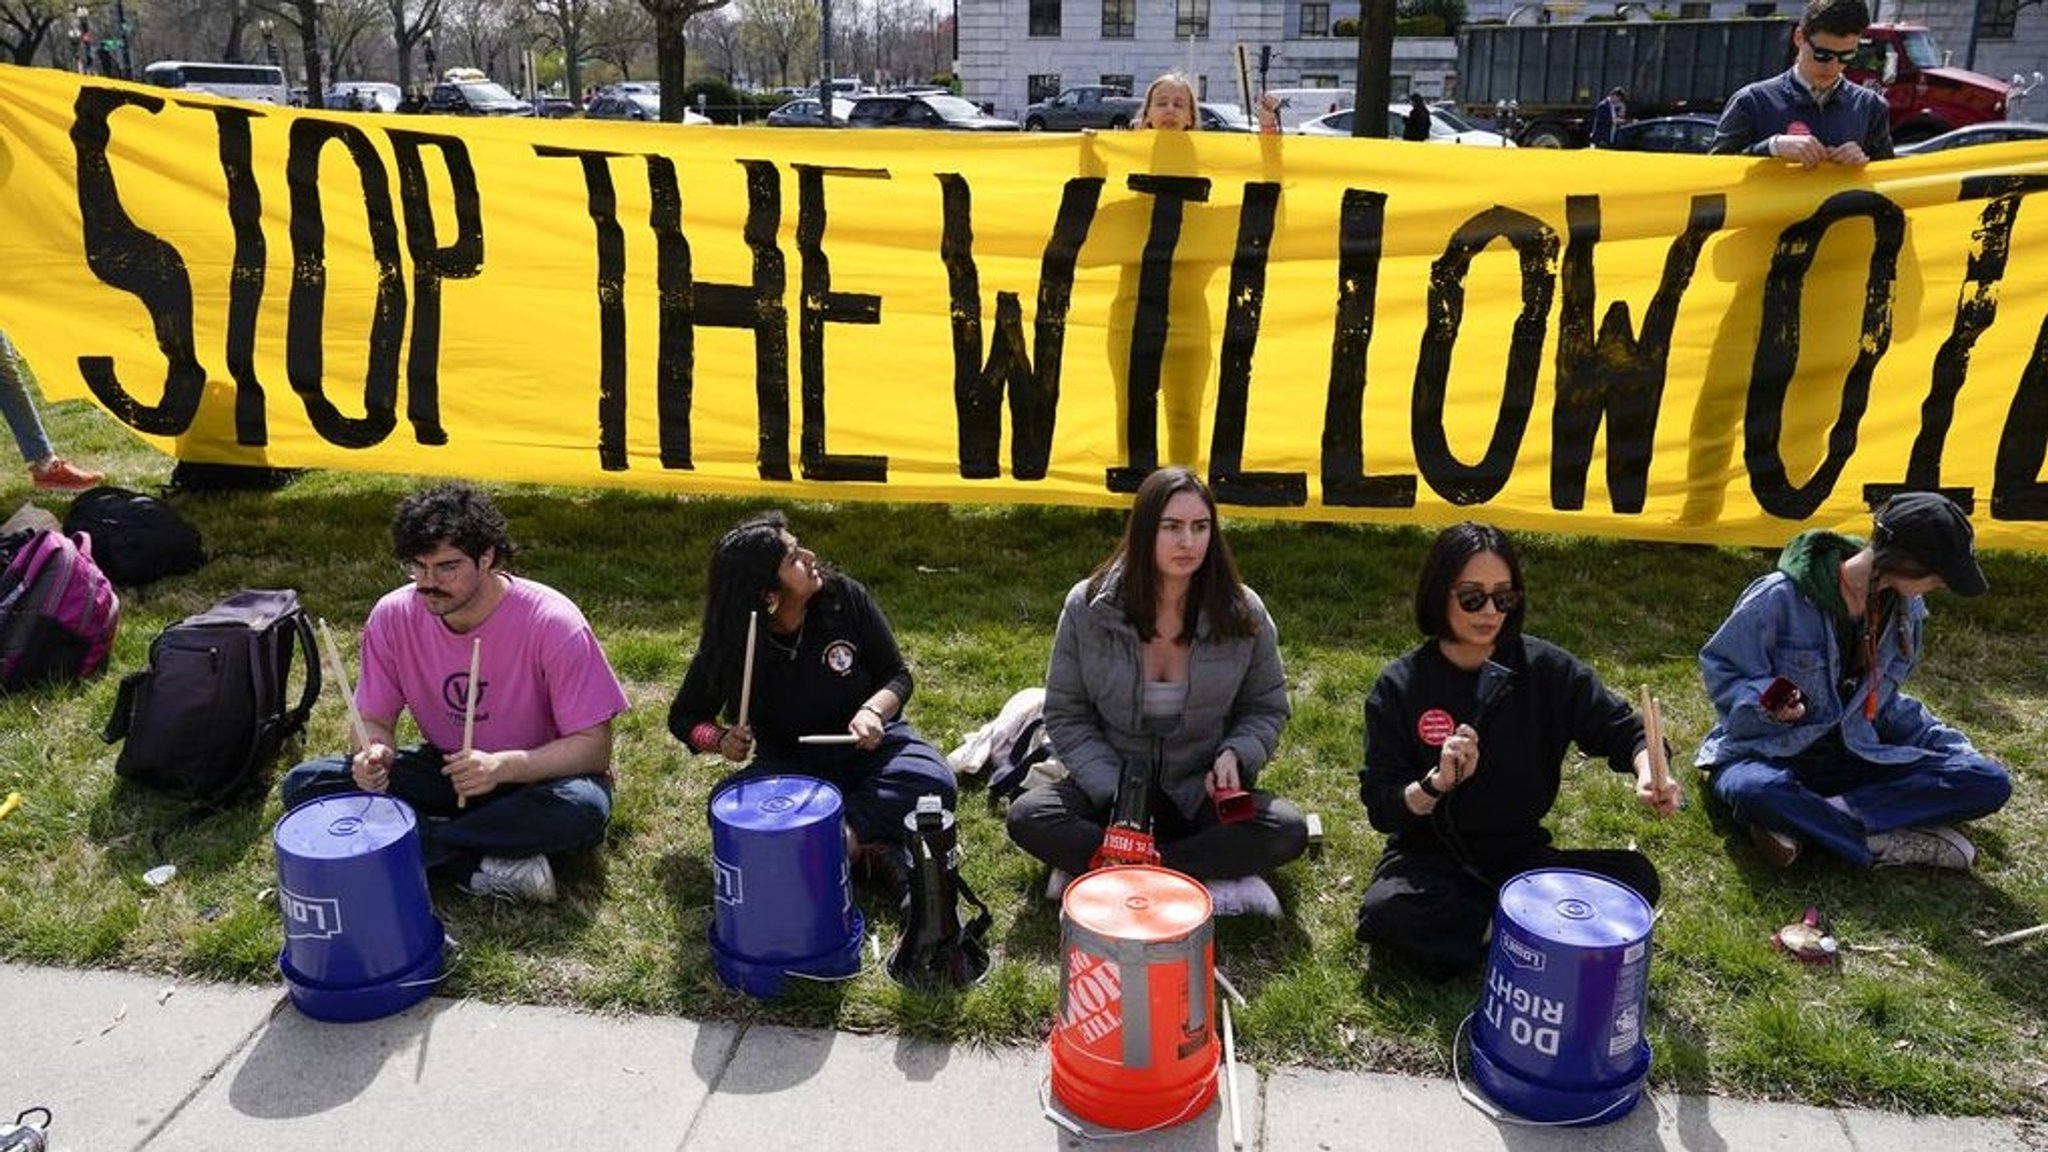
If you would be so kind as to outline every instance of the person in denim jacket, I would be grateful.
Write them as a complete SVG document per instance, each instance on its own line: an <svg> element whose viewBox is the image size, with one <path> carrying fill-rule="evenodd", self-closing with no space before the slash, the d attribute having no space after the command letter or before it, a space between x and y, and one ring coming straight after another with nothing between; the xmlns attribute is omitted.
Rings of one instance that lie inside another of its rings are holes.
<svg viewBox="0 0 2048 1152"><path fill-rule="evenodd" d="M1976 849L1952 824L1988 815L2004 805L2012 789L2008 771L1901 689L1921 658L1926 593L1944 587L1969 598L1988 588L1974 555L1972 526L1958 506L1937 493L1913 492L1892 497L1876 514L1870 541L1818 530L1794 536L1781 555L1777 570L1753 582L1699 656L1703 678L1718 715L1695 761L1711 773L1710 785L1773 865L1788 866L1809 842L1861 866L1913 864L1968 870Z"/></svg>

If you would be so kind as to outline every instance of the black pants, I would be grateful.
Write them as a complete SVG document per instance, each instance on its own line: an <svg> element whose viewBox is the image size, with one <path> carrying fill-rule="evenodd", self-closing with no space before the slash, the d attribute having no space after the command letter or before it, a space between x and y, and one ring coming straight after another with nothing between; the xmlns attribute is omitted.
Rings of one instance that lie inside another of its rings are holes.
<svg viewBox="0 0 2048 1152"><path fill-rule="evenodd" d="M1516 875L1534 869L1569 868L1595 873L1627 886L1654 906L1662 892L1655 868L1645 855L1631 850L1569 850L1546 846L1509 860L1489 860L1473 874L1447 853L1405 852L1390 847L1380 858L1360 908L1356 933L1359 941L1393 950L1434 976L1448 976L1474 969L1486 960L1488 931L1497 904L1499 887Z"/></svg>
<svg viewBox="0 0 2048 1152"><path fill-rule="evenodd" d="M1152 803L1154 831L1164 866L1199 879L1228 879L1266 873L1300 856L1307 847L1306 819L1294 805L1269 793L1253 791L1254 816L1228 825L1217 821L1212 803L1202 803L1193 819L1183 815L1166 795L1155 790ZM1063 780L1021 793L1010 805L1006 826L1011 839L1032 856L1074 876L1086 872L1113 814L1095 803L1072 780Z"/></svg>

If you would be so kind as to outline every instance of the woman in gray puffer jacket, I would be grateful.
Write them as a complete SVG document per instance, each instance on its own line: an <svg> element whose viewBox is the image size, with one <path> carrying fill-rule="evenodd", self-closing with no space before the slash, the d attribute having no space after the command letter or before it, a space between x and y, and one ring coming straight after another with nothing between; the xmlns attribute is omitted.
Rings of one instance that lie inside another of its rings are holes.
<svg viewBox="0 0 2048 1152"><path fill-rule="evenodd" d="M1141 485L1118 549L1087 579L1070 590L1062 609L1047 677L1045 727L1069 777L1018 797L1008 813L1008 833L1024 850L1054 867L1052 891L1091 867L1117 810L1119 784L1133 761L1150 770L1149 812L1162 863L1208 884L1219 916L1245 911L1278 916L1279 902L1261 875L1302 854L1307 843L1306 820L1293 804L1255 788L1291 711L1274 625L1256 594L1241 582L1219 528L1213 495L1189 469L1174 467L1155 472Z"/></svg>

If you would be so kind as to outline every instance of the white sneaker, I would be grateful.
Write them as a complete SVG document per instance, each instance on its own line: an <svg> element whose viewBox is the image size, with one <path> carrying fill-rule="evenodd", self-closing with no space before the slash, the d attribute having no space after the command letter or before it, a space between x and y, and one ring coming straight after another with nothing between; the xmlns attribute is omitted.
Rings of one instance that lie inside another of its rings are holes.
<svg viewBox="0 0 2048 1152"><path fill-rule="evenodd" d="M1213 915L1220 917L1254 915L1277 919L1282 916L1282 908L1277 896L1267 882L1260 876L1253 875L1232 879L1204 881L1211 895Z"/></svg>
<svg viewBox="0 0 2048 1152"><path fill-rule="evenodd" d="M1874 834L1868 837L1867 844L1872 854L1874 867L1913 865L1967 871L1973 866L1976 851L1973 844L1953 827L1930 825Z"/></svg>
<svg viewBox="0 0 2048 1152"><path fill-rule="evenodd" d="M1059 902L1062 898L1065 890L1072 881L1072 876L1063 870L1055 868L1050 874L1045 890L1045 898L1052 902Z"/></svg>
<svg viewBox="0 0 2048 1152"><path fill-rule="evenodd" d="M465 888L473 895L551 903L557 899L557 889L550 862L545 854L519 858L484 856Z"/></svg>

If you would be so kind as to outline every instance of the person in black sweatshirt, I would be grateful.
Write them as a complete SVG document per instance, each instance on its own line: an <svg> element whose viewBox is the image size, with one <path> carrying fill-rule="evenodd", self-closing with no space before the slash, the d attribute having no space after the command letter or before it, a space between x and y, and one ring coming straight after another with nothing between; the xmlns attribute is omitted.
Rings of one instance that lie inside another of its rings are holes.
<svg viewBox="0 0 2048 1152"><path fill-rule="evenodd" d="M1636 850L1555 849L1543 822L1556 800L1568 744L1606 760L1615 772L1634 772L1636 797L1648 808L1667 816L1680 806L1679 788L1668 772L1662 789L1654 786L1641 719L1580 660L1555 645L1522 633L1526 596L1519 560L1510 539L1494 527L1468 522L1443 530L1427 556L1416 594L1416 620L1425 641L1384 669L1367 698L1360 793L1372 825L1388 838L1358 912L1357 939L1402 955L1430 974L1450 976L1476 967L1485 959L1488 930L1500 886L1524 870L1572 867L1610 877L1655 904L1661 889L1654 865Z"/></svg>
<svg viewBox="0 0 2048 1152"><path fill-rule="evenodd" d="M781 512L770 512L747 520L721 538L712 555L699 645L669 712L670 731L697 753L715 752L742 768L720 784L764 775L800 775L825 780L841 792L849 857L893 879L903 862L886 848L903 844L906 820L921 795L938 794L950 811L956 794L954 776L944 757L901 718L913 688L913 679L883 613L864 586L822 563L796 540ZM760 613L747 716L739 713L750 614ZM802 736L840 736L851 742L804 744Z"/></svg>

